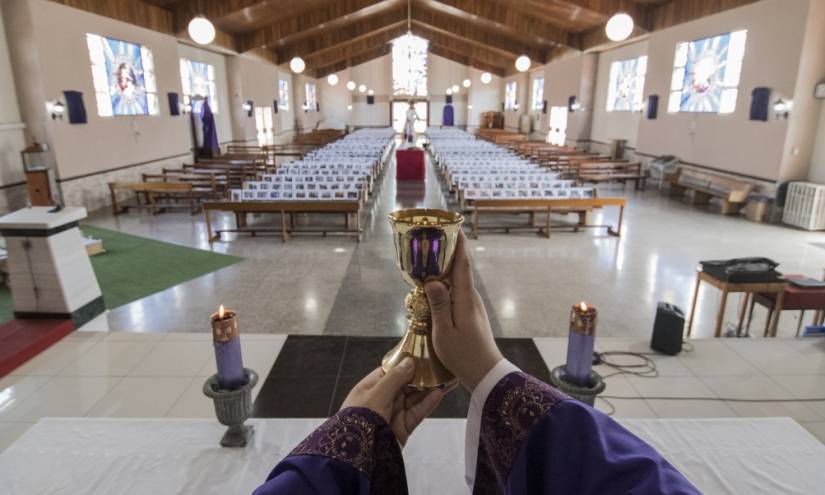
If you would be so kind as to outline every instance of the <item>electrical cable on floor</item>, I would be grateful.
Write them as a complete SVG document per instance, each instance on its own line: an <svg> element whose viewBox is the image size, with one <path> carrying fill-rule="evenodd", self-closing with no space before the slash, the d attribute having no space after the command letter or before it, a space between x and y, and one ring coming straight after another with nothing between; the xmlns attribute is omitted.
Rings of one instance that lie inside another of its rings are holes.
<svg viewBox="0 0 825 495"><path fill-rule="evenodd" d="M615 351L605 351L603 352L594 352L594 365L603 364L617 371L602 376L605 380L610 377L624 374L647 378L654 378L660 376L655 360L648 357L659 355L659 353L651 352ZM717 397L695 397L641 396L631 397L600 395L596 397L609 406L610 410L606 415L611 416L616 412L615 406L609 400L684 400L717 401L752 403L815 402L825 402L825 397L817 398L759 399L752 399ZM614 361L609 358L619 356L630 357L639 361L627 364ZM683 352L689 353L694 351L694 346L690 343L685 341L682 348Z"/></svg>

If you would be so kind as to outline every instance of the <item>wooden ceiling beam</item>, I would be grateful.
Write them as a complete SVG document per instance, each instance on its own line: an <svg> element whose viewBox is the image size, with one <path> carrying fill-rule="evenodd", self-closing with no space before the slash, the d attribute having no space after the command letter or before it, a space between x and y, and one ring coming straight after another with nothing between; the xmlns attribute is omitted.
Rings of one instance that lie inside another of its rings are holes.
<svg viewBox="0 0 825 495"><path fill-rule="evenodd" d="M325 48L316 52L310 56L306 57L305 61L309 70L314 71L322 67L326 67L345 60L357 54L363 53L388 44L389 42L405 33L407 28L406 21L401 21L343 43Z"/></svg>
<svg viewBox="0 0 825 495"><path fill-rule="evenodd" d="M441 46L437 44L431 43L429 49L430 53L453 61L457 63L495 74L496 76L504 77L506 71L504 67L477 60L460 53L458 53L446 47Z"/></svg>
<svg viewBox="0 0 825 495"><path fill-rule="evenodd" d="M263 0L186 0L175 3L172 7L175 19L176 31L186 30L187 26L191 19L197 16L203 16L214 23L218 22L221 18L263 3L268 3Z"/></svg>
<svg viewBox="0 0 825 495"><path fill-rule="evenodd" d="M712 1L700 0L681 0L677 1L670 1L662 4L650 6L647 13L646 28L651 31L660 30L693 20L719 13L723 11L753 3L759 0L716 0Z"/></svg>
<svg viewBox="0 0 825 495"><path fill-rule="evenodd" d="M348 43L371 34L385 28L390 25L395 25L406 20L406 9L396 8L387 12L380 12L357 22L351 23L337 29L326 29L317 36L304 37L274 49L279 60L289 60L295 56L307 58L325 49L339 45L343 43Z"/></svg>
<svg viewBox="0 0 825 495"><path fill-rule="evenodd" d="M354 54L347 58L323 67L318 67L315 71L315 77L319 78L323 78L333 73L339 72L348 68L362 64L389 54L391 50L387 44L381 46L375 47L364 52ZM345 84L345 81L341 81L340 84Z"/></svg>
<svg viewBox="0 0 825 495"><path fill-rule="evenodd" d="M413 21L412 28L413 33L426 39L432 44L438 45L442 47L448 47L453 52L461 54L475 60L496 66L503 67L513 64L516 57L511 54L503 55L502 53L466 40L457 35L445 33L430 27L417 21Z"/></svg>
<svg viewBox="0 0 825 495"><path fill-rule="evenodd" d="M447 33L452 33L468 41L497 50L504 54L515 57L525 54L533 60L544 62L547 55L547 47L526 43L523 37L514 37L476 25L472 21L462 17L453 16L431 8L424 2L414 1L412 8L412 19L426 25L435 30Z"/></svg>
<svg viewBox="0 0 825 495"><path fill-rule="evenodd" d="M534 15L525 14L519 10L512 8L513 2L499 2L492 0L422 0L431 8L457 16L463 16L475 23L506 31L513 34L523 36L525 40L532 40L545 45L569 45L571 40L567 31L549 23Z"/></svg>
<svg viewBox="0 0 825 495"><path fill-rule="evenodd" d="M323 4L317 8L301 14L271 24L263 28L237 36L237 45L241 52L257 47L270 47L285 43L291 36L295 36L312 29L323 29L326 24L352 18L357 19L396 6L399 2L395 0L336 0Z"/></svg>

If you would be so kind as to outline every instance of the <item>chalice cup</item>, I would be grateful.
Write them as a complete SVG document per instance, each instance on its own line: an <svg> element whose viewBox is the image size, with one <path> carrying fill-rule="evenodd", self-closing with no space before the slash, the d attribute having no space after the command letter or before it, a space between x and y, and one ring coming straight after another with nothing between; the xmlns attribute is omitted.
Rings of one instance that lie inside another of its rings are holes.
<svg viewBox="0 0 825 495"><path fill-rule="evenodd" d="M451 267L463 218L460 213L436 209L414 209L397 210L388 216L393 231L397 265L405 281L414 286L405 298L405 306L408 323L405 334L399 343L385 355L382 361L382 368L386 372L407 357L412 357L415 362L415 375L408 387L418 390L437 388L449 388L457 384L457 379L448 371L435 354L432 338L432 321L429 303L423 287L427 282L445 280Z"/></svg>

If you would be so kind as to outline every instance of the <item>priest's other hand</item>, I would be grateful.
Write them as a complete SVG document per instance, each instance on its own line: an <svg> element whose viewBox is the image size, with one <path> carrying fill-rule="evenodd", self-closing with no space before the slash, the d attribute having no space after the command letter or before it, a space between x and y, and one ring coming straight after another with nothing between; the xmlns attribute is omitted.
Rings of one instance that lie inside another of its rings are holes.
<svg viewBox="0 0 825 495"><path fill-rule="evenodd" d="M503 358L494 340L487 314L480 296L475 288L467 248L467 241L462 231L459 236L452 268L448 280L450 288L438 281L426 283L425 290L431 307L433 330L433 342L436 354L442 362L471 392L497 362Z"/></svg>
<svg viewBox="0 0 825 495"><path fill-rule="evenodd" d="M417 426L436 409L443 396L442 390L436 389L426 392L416 392L406 393L405 387L414 377L414 362L411 358L407 358L386 373L379 366L354 386L342 404L342 409L349 407L362 407L370 409L382 416L390 426L402 448L406 444L407 440Z"/></svg>

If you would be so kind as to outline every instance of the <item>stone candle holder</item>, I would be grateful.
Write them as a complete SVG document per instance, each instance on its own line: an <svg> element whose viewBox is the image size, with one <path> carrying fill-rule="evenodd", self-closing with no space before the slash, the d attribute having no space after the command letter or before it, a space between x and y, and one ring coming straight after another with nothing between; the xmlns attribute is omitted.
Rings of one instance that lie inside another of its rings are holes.
<svg viewBox="0 0 825 495"><path fill-rule="evenodd" d="M254 370L244 367L245 384L236 389L224 389L220 387L217 374L213 375L206 380L203 387L204 394L213 400L217 419L222 424L228 427L220 442L222 447L245 447L248 440L254 432L253 427L242 424L250 416L252 409L251 392L258 381L258 375Z"/></svg>
<svg viewBox="0 0 825 495"><path fill-rule="evenodd" d="M565 380L566 371L564 366L558 366L551 371L550 379L552 385L564 393L577 400L593 407L598 394L602 393L606 387L606 383L600 375L594 371L590 371L590 377L586 386L580 386Z"/></svg>

